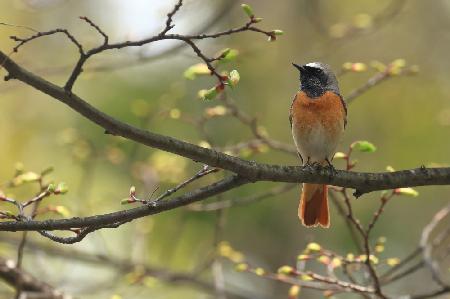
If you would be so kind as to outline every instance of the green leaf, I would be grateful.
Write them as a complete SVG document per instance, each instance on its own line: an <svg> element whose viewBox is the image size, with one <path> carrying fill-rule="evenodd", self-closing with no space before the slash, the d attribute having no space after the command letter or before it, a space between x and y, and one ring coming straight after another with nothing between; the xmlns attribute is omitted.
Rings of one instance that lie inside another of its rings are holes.
<svg viewBox="0 0 450 299"><path fill-rule="evenodd" d="M310 251L314 252L322 250L321 249L321 247L318 243L312 242L308 244L306 248L307 248L308 251Z"/></svg>
<svg viewBox="0 0 450 299"><path fill-rule="evenodd" d="M241 4L241 6L242 8L249 18L252 18L254 15L253 10L250 5L246 4Z"/></svg>
<svg viewBox="0 0 450 299"><path fill-rule="evenodd" d="M347 155L345 153L341 152L336 152L334 156L334 159L342 159L347 157Z"/></svg>
<svg viewBox="0 0 450 299"><path fill-rule="evenodd" d="M54 192L56 194L64 194L68 192L68 185L67 187L66 183L62 182L58 184Z"/></svg>
<svg viewBox="0 0 450 299"><path fill-rule="evenodd" d="M377 151L375 145L367 141L357 141L353 143L352 142L351 148L354 149L358 150L361 152L367 152L369 153Z"/></svg>
<svg viewBox="0 0 450 299"><path fill-rule="evenodd" d="M240 79L240 75L238 71L236 70L232 70L229 74L228 78L228 82L231 87L234 87L239 83Z"/></svg>
<svg viewBox="0 0 450 299"><path fill-rule="evenodd" d="M293 267L285 265L285 266L280 267L277 271L278 274L290 275L295 272L294 271Z"/></svg>
<svg viewBox="0 0 450 299"><path fill-rule="evenodd" d="M400 259L398 258L389 258L386 260L386 264L393 267L394 266L398 265L400 263Z"/></svg>
<svg viewBox="0 0 450 299"><path fill-rule="evenodd" d="M231 50L231 48L224 48L226 49L222 50L220 56L225 57L227 54L228 56L228 54Z"/></svg>
<svg viewBox="0 0 450 299"><path fill-rule="evenodd" d="M129 192L130 197L133 196L137 195L136 194L136 190L135 186L131 186Z"/></svg>
<svg viewBox="0 0 450 299"><path fill-rule="evenodd" d="M121 205L123 205L135 202L133 199L129 198L125 198L120 201Z"/></svg>
<svg viewBox="0 0 450 299"><path fill-rule="evenodd" d="M70 216L71 214L68 208L64 206L56 206L55 208L55 212L60 215L66 218Z"/></svg>
<svg viewBox="0 0 450 299"><path fill-rule="evenodd" d="M200 63L193 65L186 69L183 75L186 79L193 80L199 75L210 75L210 70L209 70L207 65L203 63Z"/></svg>
<svg viewBox="0 0 450 299"><path fill-rule="evenodd" d="M273 30L272 33L275 35L279 36L284 34L285 33L281 30L275 29L277 30Z"/></svg>
<svg viewBox="0 0 450 299"><path fill-rule="evenodd" d="M54 193L56 189L56 186L55 185L51 183L51 184L48 185L47 190L49 193Z"/></svg>
<svg viewBox="0 0 450 299"><path fill-rule="evenodd" d="M26 183L38 181L41 177L39 174L29 171L21 174L15 177L12 181L12 185L15 186L22 185L20 184Z"/></svg>
<svg viewBox="0 0 450 299"><path fill-rule="evenodd" d="M245 263L240 263L236 265L235 268L236 271L241 272L247 271L249 269L249 265Z"/></svg>
<svg viewBox="0 0 450 299"><path fill-rule="evenodd" d="M395 189L395 193L400 195L404 195L416 197L419 195L418 191L415 190L415 189L408 187L404 188L399 188Z"/></svg>
<svg viewBox="0 0 450 299"><path fill-rule="evenodd" d="M223 51L221 55L222 57L219 61L219 63L226 63L235 60L239 53L239 51L235 49L232 49L228 48Z"/></svg>
<svg viewBox="0 0 450 299"><path fill-rule="evenodd" d="M395 172L395 169L391 166L387 166L386 169L388 172Z"/></svg>
<svg viewBox="0 0 450 299"><path fill-rule="evenodd" d="M218 94L217 88L215 87L212 88L208 90L204 89L199 91L198 93L199 97L203 100L213 100Z"/></svg>

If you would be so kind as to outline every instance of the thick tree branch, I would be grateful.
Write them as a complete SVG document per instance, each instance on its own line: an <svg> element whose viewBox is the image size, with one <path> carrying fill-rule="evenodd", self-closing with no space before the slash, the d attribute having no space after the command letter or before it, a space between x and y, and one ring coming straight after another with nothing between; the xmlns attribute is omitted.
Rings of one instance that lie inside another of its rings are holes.
<svg viewBox="0 0 450 299"><path fill-rule="evenodd" d="M356 196L367 192L411 186L440 185L450 185L450 168L428 168L422 167L418 169L381 173L362 173L343 171L337 171L334 175L331 171L324 169L319 169L311 171L298 167L262 164L241 159L166 136L139 129L117 120L92 106L76 95L66 91L62 88L26 70L18 65L4 53L0 51L0 63L9 73L8 78L15 78L54 98L67 105L88 119L105 129L108 133L121 136L142 144L169 152L215 167L231 171L253 181L303 182L312 183L320 183L356 189Z"/></svg>

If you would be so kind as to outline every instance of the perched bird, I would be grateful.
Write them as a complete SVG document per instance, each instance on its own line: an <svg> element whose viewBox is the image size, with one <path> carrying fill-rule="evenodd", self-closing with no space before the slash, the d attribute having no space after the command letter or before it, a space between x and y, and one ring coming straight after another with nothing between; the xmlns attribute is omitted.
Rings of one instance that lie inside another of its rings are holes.
<svg viewBox="0 0 450 299"><path fill-rule="evenodd" d="M300 89L296 94L290 109L290 119L292 135L300 158L304 167L327 166L334 169L331 163L347 122L347 110L346 105L340 93L336 77L328 65L318 62L314 62L303 65L292 64L300 71ZM304 183L300 199L298 215L305 226L315 226L330 227L327 185Z"/></svg>

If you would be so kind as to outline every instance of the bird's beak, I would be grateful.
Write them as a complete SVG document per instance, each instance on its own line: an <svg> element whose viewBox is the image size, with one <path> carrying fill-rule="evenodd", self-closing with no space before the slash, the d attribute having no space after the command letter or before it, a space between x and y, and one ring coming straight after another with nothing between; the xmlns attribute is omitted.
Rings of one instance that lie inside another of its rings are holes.
<svg viewBox="0 0 450 299"><path fill-rule="evenodd" d="M297 63L293 63L291 64L301 72L299 73L304 73L306 70L305 66L296 64Z"/></svg>

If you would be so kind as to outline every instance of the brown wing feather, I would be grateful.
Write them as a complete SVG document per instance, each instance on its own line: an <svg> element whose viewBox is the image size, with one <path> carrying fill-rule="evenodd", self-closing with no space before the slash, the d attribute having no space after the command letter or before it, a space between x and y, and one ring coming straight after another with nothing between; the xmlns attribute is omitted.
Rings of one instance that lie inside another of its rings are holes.
<svg viewBox="0 0 450 299"><path fill-rule="evenodd" d="M340 98L342 104L345 112L344 124L344 128L346 127L347 123L347 105L345 101L341 95L339 94L338 94Z"/></svg>
<svg viewBox="0 0 450 299"><path fill-rule="evenodd" d="M293 105L296 99L296 97L295 95L291 103L289 111L289 119L291 128L292 128L292 124L293 112Z"/></svg>

